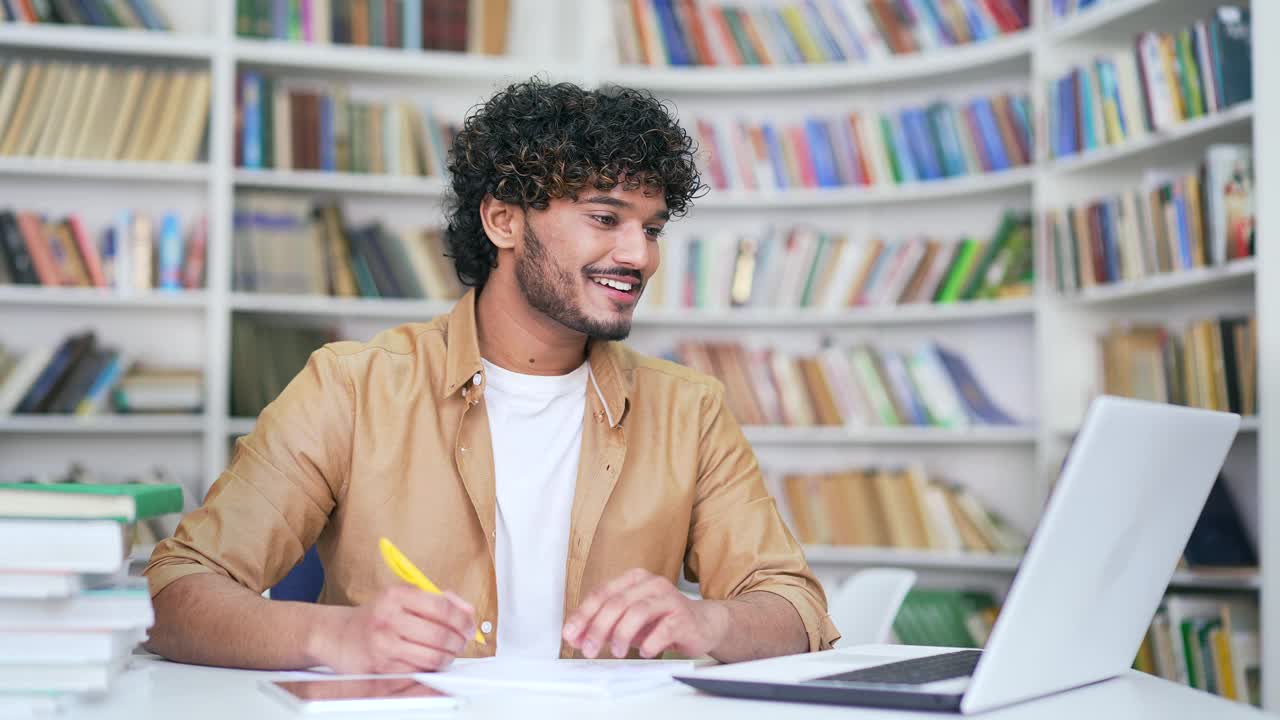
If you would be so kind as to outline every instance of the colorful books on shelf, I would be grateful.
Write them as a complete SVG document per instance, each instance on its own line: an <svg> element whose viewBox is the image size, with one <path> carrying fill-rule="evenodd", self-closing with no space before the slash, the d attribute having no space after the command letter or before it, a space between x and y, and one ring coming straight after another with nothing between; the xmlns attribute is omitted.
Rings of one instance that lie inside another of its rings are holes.
<svg viewBox="0 0 1280 720"><path fill-rule="evenodd" d="M448 152L458 128L437 116L428 103L407 99L361 96L341 84L283 79L253 71L241 72L237 88L236 139L236 165L251 169L332 171L407 176L444 177Z"/></svg>
<svg viewBox="0 0 1280 720"><path fill-rule="evenodd" d="M270 39L313 44L337 44L410 50L434 50L499 55L506 53L511 11L511 0L236 0L236 32L240 37Z"/></svg>
<svg viewBox="0 0 1280 720"><path fill-rule="evenodd" d="M725 386L725 402L738 421L746 425L798 426L899 427L903 426L961 428L977 425L1016 425L1017 421L993 402L963 357L933 342L927 343L910 353L876 349L865 344L849 348L829 347L814 355L800 355L769 348L748 348L736 343L683 341L669 357L698 371L718 378Z"/></svg>
<svg viewBox="0 0 1280 720"><path fill-rule="evenodd" d="M68 698L109 692L128 663L133 648L144 639L155 618L145 579L128 576L129 529L133 523L183 509L183 489L174 485L69 485L0 484L0 624L0 689L7 711L31 702L35 708L47 706L50 698Z"/></svg>
<svg viewBox="0 0 1280 720"><path fill-rule="evenodd" d="M1155 616L1142 643L1134 664L1135 669L1233 700L1258 706L1261 700L1261 653L1259 627L1259 610L1256 597L1234 595L1174 594L1166 596Z"/></svg>
<svg viewBox="0 0 1280 720"><path fill-rule="evenodd" d="M203 376L199 370L173 369L147 366L136 362L127 354L116 348L100 344L94 332L88 330L72 335L55 345L37 347L21 353L0 347L0 417L11 413L91 416L107 413L198 413L203 406Z"/></svg>
<svg viewBox="0 0 1280 720"><path fill-rule="evenodd" d="M1025 549L1026 537L985 507L964 487L931 479L920 465L901 467L866 467L841 472L810 474L788 473L781 478L782 488L794 532L802 544L929 550L951 553L961 552L1019 554Z"/></svg>
<svg viewBox="0 0 1280 720"><path fill-rule="evenodd" d="M1116 0L1050 0L1050 10L1055 18L1067 18L1079 12L1085 11L1090 8L1116 2Z"/></svg>
<svg viewBox="0 0 1280 720"><path fill-rule="evenodd" d="M151 290L174 291L204 288L207 238L207 228L203 218L196 220L184 232L181 219L176 213L163 213L157 219L145 212L123 210L116 213L110 224L96 233L91 232L77 213L61 217L30 211L2 210L0 214L0 284L40 285L46 287L89 287L109 289L122 294Z"/></svg>
<svg viewBox="0 0 1280 720"><path fill-rule="evenodd" d="M760 191L846 187L884 187L993 173L1030 164L1032 157L1032 126L1029 99L1024 95L1003 94L960 102L942 102L890 111L852 111L836 115L811 115L787 121L725 117L698 117L692 125L704 156L703 167L712 187L717 190Z"/></svg>
<svg viewBox="0 0 1280 720"><path fill-rule="evenodd" d="M1210 145L1202 163L1192 171L1152 170L1145 172L1140 186L1074 206L1047 210L1044 217L1050 278L1060 292L1068 292L1090 287L1140 279L1153 275L1218 265L1255 255L1254 180L1250 145Z"/></svg>
<svg viewBox="0 0 1280 720"><path fill-rule="evenodd" d="M305 366L311 353L325 344L337 339L336 333L331 329L283 325L266 318L238 313L233 315L231 328L230 411L233 417L256 417Z"/></svg>
<svg viewBox="0 0 1280 720"><path fill-rule="evenodd" d="M893 622L893 636L901 644L962 648L979 648L984 647L1000 611L997 601L989 592L953 589L940 589L915 587L908 592Z"/></svg>
<svg viewBox="0 0 1280 720"><path fill-rule="evenodd" d="M942 238L919 235L889 240L881 237L857 238L804 225L780 230L769 228L760 233L724 231L704 236L673 236L665 242L663 263L647 287L642 302L649 308L695 308L715 311L731 308L811 308L817 311L832 311L855 307L883 307L913 304L943 304L982 299L1003 299L1030 296L1032 286L1031 221L1027 214L1007 212L991 238L972 237Z"/></svg>
<svg viewBox="0 0 1280 720"><path fill-rule="evenodd" d="M308 198L291 195L243 193L237 195L234 225L233 288L239 291L348 297L450 300L461 297L463 290L449 258L445 258L442 231L413 229L394 230L376 222L353 226L346 223L339 205L328 203L314 206Z"/></svg>
<svg viewBox="0 0 1280 720"><path fill-rule="evenodd" d="M859 63L981 42L1024 29L1029 25L1029 0L786 0L764 3L723 0L613 0L612 7L619 63L655 66L759 66L836 62Z"/></svg>
<svg viewBox="0 0 1280 720"><path fill-rule="evenodd" d="M44 23L168 31L172 27L161 5L150 0L50 0L33 2L22 0L0 0L0 21L9 21L23 23Z"/></svg>
<svg viewBox="0 0 1280 720"><path fill-rule="evenodd" d="M1192 321L1180 330L1157 325L1141 324L1113 327L1100 338L1104 393L1250 415L1258 415L1257 327L1255 314Z"/></svg>
<svg viewBox="0 0 1280 720"><path fill-rule="evenodd" d="M1051 157L1063 157L1144 138L1148 133L1166 130L1188 120L1204 117L1252 99L1250 18L1248 6L1225 5L1214 10L1210 17L1173 33L1145 32L1135 38L1135 47L1099 57L1050 82L1046 95Z"/></svg>
<svg viewBox="0 0 1280 720"><path fill-rule="evenodd" d="M210 74L208 69L20 59L10 59L0 69L0 155L58 159L168 163L194 163L203 157L210 106Z"/></svg>

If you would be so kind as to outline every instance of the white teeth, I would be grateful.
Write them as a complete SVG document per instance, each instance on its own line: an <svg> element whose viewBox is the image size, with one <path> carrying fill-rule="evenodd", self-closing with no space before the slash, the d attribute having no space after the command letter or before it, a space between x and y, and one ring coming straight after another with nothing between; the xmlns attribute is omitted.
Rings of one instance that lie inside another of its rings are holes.
<svg viewBox="0 0 1280 720"><path fill-rule="evenodd" d="M596 283L625 292L630 292L632 288L632 284L603 278L592 278Z"/></svg>

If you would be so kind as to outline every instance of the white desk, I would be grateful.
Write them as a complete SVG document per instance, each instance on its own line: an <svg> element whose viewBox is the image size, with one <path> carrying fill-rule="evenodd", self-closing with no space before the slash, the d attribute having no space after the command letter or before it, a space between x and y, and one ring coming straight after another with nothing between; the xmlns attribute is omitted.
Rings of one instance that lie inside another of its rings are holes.
<svg viewBox="0 0 1280 720"><path fill-rule="evenodd" d="M613 720L775 720L781 718L883 720L940 720L953 715L716 698L677 684L667 690L610 701L594 701L542 695L489 695L467 699L463 709L441 713L418 713L407 716L385 713L363 716L382 718L435 718L524 720L532 718ZM76 707L70 715L78 720L266 720L324 716L299 715L257 689L258 680L282 674L186 666L148 657L134 659L134 668L125 675L117 692L100 704ZM1254 720L1271 717L1257 710L1140 673L1131 672L1121 678L977 716L986 720L1101 720L1112 717L1128 720ZM869 646L858 650L880 654L886 649ZM901 655L906 648L895 647L889 653Z"/></svg>

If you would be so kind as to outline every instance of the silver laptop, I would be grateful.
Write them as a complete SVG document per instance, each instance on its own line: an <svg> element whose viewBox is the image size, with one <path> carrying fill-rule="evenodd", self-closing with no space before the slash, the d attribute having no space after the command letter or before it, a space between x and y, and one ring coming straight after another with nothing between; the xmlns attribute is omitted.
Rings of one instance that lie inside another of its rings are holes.
<svg viewBox="0 0 1280 720"><path fill-rule="evenodd" d="M1093 401L984 650L952 651L890 663L842 650L714 667L676 679L710 693L738 697L974 713L1100 681L1125 673L1132 662L1239 427L1239 415L1112 397L1101 397Z"/></svg>

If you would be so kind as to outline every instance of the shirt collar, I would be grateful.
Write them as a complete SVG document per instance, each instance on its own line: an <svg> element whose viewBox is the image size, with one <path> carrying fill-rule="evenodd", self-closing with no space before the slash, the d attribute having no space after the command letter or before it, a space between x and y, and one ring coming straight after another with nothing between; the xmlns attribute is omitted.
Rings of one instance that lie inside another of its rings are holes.
<svg viewBox="0 0 1280 720"><path fill-rule="evenodd" d="M477 290L471 288L455 305L449 316L446 353L446 380L442 397L448 397L457 393L483 371L478 342L476 315ZM590 365L589 386L601 401L611 427L617 427L629 409L630 375L626 371L621 344L617 342L593 340L589 343L588 358Z"/></svg>

